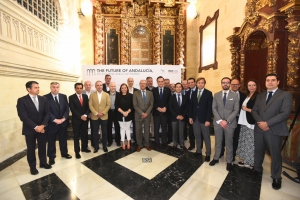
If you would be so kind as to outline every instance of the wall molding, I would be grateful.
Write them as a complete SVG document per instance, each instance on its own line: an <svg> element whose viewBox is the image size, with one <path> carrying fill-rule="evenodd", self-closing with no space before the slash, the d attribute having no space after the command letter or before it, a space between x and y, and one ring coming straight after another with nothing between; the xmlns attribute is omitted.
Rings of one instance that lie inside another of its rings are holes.
<svg viewBox="0 0 300 200"><path fill-rule="evenodd" d="M80 76L73 74L63 72L39 68L30 66L22 65L0 61L0 76L8 76L26 78L34 78L51 80L68 81L73 82L77 82Z"/></svg>

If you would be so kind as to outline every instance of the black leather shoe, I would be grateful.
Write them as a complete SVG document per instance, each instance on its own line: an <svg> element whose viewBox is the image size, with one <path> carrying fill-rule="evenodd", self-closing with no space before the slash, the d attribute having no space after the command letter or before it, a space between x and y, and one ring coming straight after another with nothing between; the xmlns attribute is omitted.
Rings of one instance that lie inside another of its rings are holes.
<svg viewBox="0 0 300 200"><path fill-rule="evenodd" d="M250 172L250 175L253 176L262 175L262 172L260 172L256 171L253 167Z"/></svg>
<svg viewBox="0 0 300 200"><path fill-rule="evenodd" d="M217 163L219 163L219 160L214 160L214 159L208 164L211 166L213 166Z"/></svg>
<svg viewBox="0 0 300 200"><path fill-rule="evenodd" d="M63 156L61 156L67 159L71 159L73 157L71 155L67 154Z"/></svg>
<svg viewBox="0 0 300 200"><path fill-rule="evenodd" d="M49 158L49 165L54 165L55 163L55 159L53 158Z"/></svg>
<svg viewBox="0 0 300 200"><path fill-rule="evenodd" d="M82 156L78 153L77 155L76 153L76 159L80 159L81 157Z"/></svg>
<svg viewBox="0 0 300 200"><path fill-rule="evenodd" d="M210 156L205 156L205 162L209 162L210 160Z"/></svg>
<svg viewBox="0 0 300 200"><path fill-rule="evenodd" d="M36 168L32 168L31 167L30 172L32 175L37 175L39 173L37 169Z"/></svg>
<svg viewBox="0 0 300 200"><path fill-rule="evenodd" d="M83 152L90 153L92 151L88 149L84 149L86 150L81 150L81 152Z"/></svg>
<svg viewBox="0 0 300 200"><path fill-rule="evenodd" d="M188 148L188 150L192 150L196 147L191 146Z"/></svg>
<svg viewBox="0 0 300 200"><path fill-rule="evenodd" d="M99 149L97 148L95 148L93 153L97 153Z"/></svg>
<svg viewBox="0 0 300 200"><path fill-rule="evenodd" d="M44 164L40 164L40 168L51 169L52 167L52 166L46 163Z"/></svg>
<svg viewBox="0 0 300 200"><path fill-rule="evenodd" d="M108 151L107 147L103 147L104 152L108 152Z"/></svg>
<svg viewBox="0 0 300 200"><path fill-rule="evenodd" d="M226 170L230 172L231 170L232 172L233 166L231 163L227 163Z"/></svg>
<svg viewBox="0 0 300 200"><path fill-rule="evenodd" d="M201 156L203 154L196 152L194 154L195 157Z"/></svg>
<svg viewBox="0 0 300 200"><path fill-rule="evenodd" d="M273 179L273 181L272 185L273 189L277 190L281 188L281 179Z"/></svg>
<svg viewBox="0 0 300 200"><path fill-rule="evenodd" d="M107 147L110 147L112 144L113 143L109 143L108 142Z"/></svg>

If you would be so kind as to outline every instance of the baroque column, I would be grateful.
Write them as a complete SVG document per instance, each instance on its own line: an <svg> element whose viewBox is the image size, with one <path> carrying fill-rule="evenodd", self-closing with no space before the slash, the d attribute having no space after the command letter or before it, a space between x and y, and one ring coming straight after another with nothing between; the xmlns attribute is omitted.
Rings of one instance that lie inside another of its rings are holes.
<svg viewBox="0 0 300 200"><path fill-rule="evenodd" d="M160 17L160 4L158 3L157 2L154 6L155 8L153 28L153 48L154 55L153 56L153 64L155 64L159 65L161 61L161 34Z"/></svg>
<svg viewBox="0 0 300 200"><path fill-rule="evenodd" d="M102 7L100 2L98 1L96 1L94 6L95 8L95 19L96 23L95 30L95 59L94 63L97 64L105 64L104 52L103 47L104 49L104 39L103 35L104 31L104 22L103 24L104 19L102 15Z"/></svg>

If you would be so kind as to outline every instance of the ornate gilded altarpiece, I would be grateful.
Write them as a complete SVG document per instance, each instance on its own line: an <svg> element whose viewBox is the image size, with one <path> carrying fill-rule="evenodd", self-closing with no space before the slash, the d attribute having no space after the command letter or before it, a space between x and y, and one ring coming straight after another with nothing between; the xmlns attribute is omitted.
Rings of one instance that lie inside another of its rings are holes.
<svg viewBox="0 0 300 200"><path fill-rule="evenodd" d="M245 18L242 25L233 29L233 34L227 38L230 43L230 50L232 55L231 66L231 74L232 78L237 78L241 80L241 86L245 87L246 83L249 78L254 78L258 80L262 89L265 89L265 76L269 73L277 73L281 79L279 87L289 91L293 94L293 100L292 111L294 113L299 106L300 102L299 58L300 54L299 47L300 34L299 30L300 24L300 0L248 0L245 9ZM283 152L283 157L285 161L292 164L300 169L300 119L298 119L285 148ZM292 113L287 124L290 124L294 115Z"/></svg>
<svg viewBox="0 0 300 200"><path fill-rule="evenodd" d="M122 1L116 0L97 0L94 5L94 64L116 64L121 65L144 64L182 65L184 66L185 62L185 40L186 34L185 30L186 26L186 8L189 3L184 0L126 0Z"/></svg>

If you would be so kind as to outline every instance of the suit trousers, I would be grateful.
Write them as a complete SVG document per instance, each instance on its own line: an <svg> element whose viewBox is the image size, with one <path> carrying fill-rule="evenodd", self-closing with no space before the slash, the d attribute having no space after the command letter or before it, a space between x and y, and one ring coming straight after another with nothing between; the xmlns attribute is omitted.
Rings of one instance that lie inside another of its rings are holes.
<svg viewBox="0 0 300 200"><path fill-rule="evenodd" d="M193 125L188 122L189 131L188 132L189 139L190 145L190 147L194 148L195 146L195 137L193 127Z"/></svg>
<svg viewBox="0 0 300 200"><path fill-rule="evenodd" d="M36 168L36 158L35 154L36 144L36 140L38 143L38 154L40 162L40 164L45 164L47 163L46 154L47 133L34 133L36 134L26 135L25 134L25 138L27 146L27 160L30 167L31 168Z"/></svg>
<svg viewBox="0 0 300 200"><path fill-rule="evenodd" d="M179 144L182 148L184 145L184 128L186 124L185 125L185 120L178 120L176 121L172 121L173 141L173 146L177 146L178 140L179 137Z"/></svg>
<svg viewBox="0 0 300 200"><path fill-rule="evenodd" d="M196 152L202 154L203 140L203 138L205 143L206 149L206 156L210 156L211 154L211 144L210 135L209 126L205 126L205 124L198 121L198 117L195 118L197 119L193 122L194 136L195 134L196 144Z"/></svg>
<svg viewBox="0 0 300 200"><path fill-rule="evenodd" d="M168 119L168 125L167 130L168 128L167 137L168 143L171 143L173 139L173 135L172 137L173 133L173 130L171 116L169 116Z"/></svg>
<svg viewBox="0 0 300 200"><path fill-rule="evenodd" d="M218 125L214 125L215 137L215 151L214 160L219 160L219 159L221 152L223 137L223 133L225 137L226 155L226 162L228 163L232 163L232 159L233 143L233 137L234 129L236 128L231 128L223 129L220 125L216 124Z"/></svg>
<svg viewBox="0 0 300 200"><path fill-rule="evenodd" d="M240 136L241 125L239 124L237 124L237 126L234 131L233 142L233 161L235 160L237 148L238 148L239 134ZM238 122L238 118L239 118L237 115L236 119Z"/></svg>
<svg viewBox="0 0 300 200"><path fill-rule="evenodd" d="M283 138L284 137L271 134L271 131L268 131L264 132L254 132L255 149L254 152L254 169L259 172L263 172L263 168L262 166L265 154L266 146L267 144L269 148L272 160L271 167L271 172L272 178L277 179L281 179L282 165L282 159L281 150Z"/></svg>
<svg viewBox="0 0 300 200"><path fill-rule="evenodd" d="M72 121L72 124L74 136L74 149L75 153L79 153L81 149L82 150L86 150L88 146L88 120L84 121L83 120L79 122L75 123L73 119ZM79 140L79 136L81 140L81 148L80 150Z"/></svg>
<svg viewBox="0 0 300 200"><path fill-rule="evenodd" d="M115 141L118 145L120 142L120 127L115 115L114 110L111 110L111 108L108 112L107 129L107 139L109 144L112 144L113 140L112 135L112 124L114 124L115 134Z"/></svg>
<svg viewBox="0 0 300 200"><path fill-rule="evenodd" d="M91 119L91 125L94 143L94 147L95 149L99 149L99 127L101 124L102 139L102 143L103 147L106 147L107 145L107 120L103 120L99 118L100 119L94 120Z"/></svg>
<svg viewBox="0 0 300 200"><path fill-rule="evenodd" d="M55 158L56 156L56 139L58 135L61 156L66 156L64 155L68 154L67 143L67 125L65 128L64 126L55 124L52 122L50 122L54 124L52 124L48 126L48 151L47 153L49 158Z"/></svg>
<svg viewBox="0 0 300 200"><path fill-rule="evenodd" d="M158 144L160 143L159 136L159 129L161 125L162 131L162 144L166 144L167 142L167 126L168 120L167 122L168 118L166 116L161 113L157 116L153 116L154 120L154 131L155 139L155 143Z"/></svg>
<svg viewBox="0 0 300 200"><path fill-rule="evenodd" d="M145 119L141 120L135 120L136 129L136 133L137 145L141 147L145 146L149 146L150 127L151 119L152 117L150 113L150 117L149 114ZM144 135L143 132L143 124L144 126Z"/></svg>

